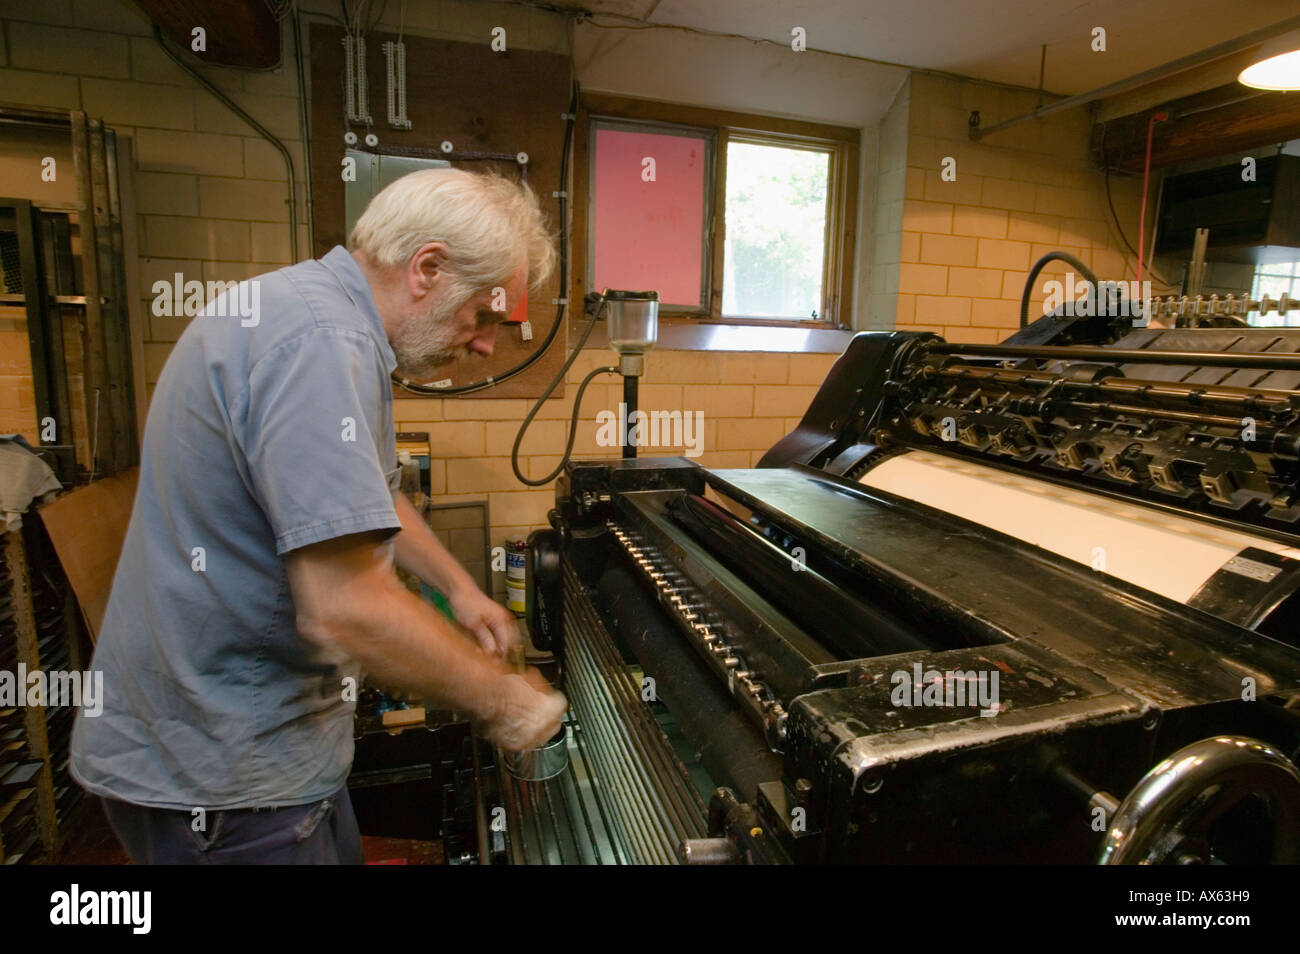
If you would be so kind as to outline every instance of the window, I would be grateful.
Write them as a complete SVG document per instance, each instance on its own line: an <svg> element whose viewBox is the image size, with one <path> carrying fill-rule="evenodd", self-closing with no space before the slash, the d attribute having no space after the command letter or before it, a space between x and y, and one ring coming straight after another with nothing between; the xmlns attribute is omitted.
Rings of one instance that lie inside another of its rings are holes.
<svg viewBox="0 0 1300 954"><path fill-rule="evenodd" d="M660 295L661 311L699 313L710 309L709 262L710 258L709 225L713 206L712 173L716 136L712 131L641 123L621 123L597 120L592 127L592 195L589 207L589 228L594 240L589 244L588 269L591 289L657 290Z"/></svg>
<svg viewBox="0 0 1300 954"><path fill-rule="evenodd" d="M1300 262L1263 263L1257 266L1250 295L1255 300L1266 296L1275 300L1285 295L1292 299L1300 298ZM1253 315L1254 322L1266 322L1270 325L1291 327L1300 326L1300 315L1291 309L1282 321L1274 312L1265 316Z"/></svg>
<svg viewBox="0 0 1300 954"><path fill-rule="evenodd" d="M732 139L727 144L726 221L722 313L727 317L806 319L818 319L822 308L827 230L827 190L830 165L829 152Z"/></svg>
<svg viewBox="0 0 1300 954"><path fill-rule="evenodd" d="M575 172L575 252L585 264L585 285L579 294L610 288L659 291L662 314L738 324L848 323L855 238L859 129L645 101L597 93L583 95Z"/></svg>

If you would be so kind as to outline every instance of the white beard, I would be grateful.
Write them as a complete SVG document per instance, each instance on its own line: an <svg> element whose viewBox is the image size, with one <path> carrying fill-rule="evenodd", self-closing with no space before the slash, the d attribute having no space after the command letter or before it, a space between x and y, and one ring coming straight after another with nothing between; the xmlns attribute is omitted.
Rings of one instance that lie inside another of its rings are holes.
<svg viewBox="0 0 1300 954"><path fill-rule="evenodd" d="M426 314L409 319L391 341L397 361L397 370L400 376L408 380L425 381L439 368L470 356L468 346L453 344L456 334L451 324L454 313L465 303L452 301L445 301L434 305Z"/></svg>

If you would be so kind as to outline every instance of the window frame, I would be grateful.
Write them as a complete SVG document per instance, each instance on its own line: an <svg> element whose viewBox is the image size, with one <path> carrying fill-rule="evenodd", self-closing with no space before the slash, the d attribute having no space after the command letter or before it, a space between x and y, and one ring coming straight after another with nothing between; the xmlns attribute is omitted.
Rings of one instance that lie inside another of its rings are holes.
<svg viewBox="0 0 1300 954"><path fill-rule="evenodd" d="M594 115L589 118L587 126L589 134L594 133L598 128L682 136L684 138L701 138L705 139L704 200L701 271L700 304L696 306L661 303L660 314L667 315L689 316L713 311L713 285L712 281L715 196L718 185L716 178L719 138L717 129L658 121L634 120ZM584 269L584 281L589 283L594 275L595 242L587 242ZM587 156L588 196L595 179L596 149L590 148ZM594 208L591 202L586 201L586 235L594 235Z"/></svg>
<svg viewBox="0 0 1300 954"><path fill-rule="evenodd" d="M821 284L822 294L818 307L818 315L825 315L829 299L828 290L832 281L831 248L835 234L832 225L832 214L837 183L836 150L823 144L793 140L789 137L778 137L730 131L726 139L726 146L732 143L773 147L819 153L827 155L827 191L824 212L823 247ZM772 317L768 318L724 314L719 302L719 313L722 321L743 322L750 321L767 323L782 322L799 326L824 320L819 318ZM726 195L726 185L725 180L722 184L722 206L725 211ZM718 257L718 267L725 269L725 257ZM725 221L723 233L718 239L725 244Z"/></svg>
<svg viewBox="0 0 1300 954"><path fill-rule="evenodd" d="M849 328L854 286L854 263L860 164L860 128L778 118L584 91L575 117L573 183L573 260L584 264L570 276L570 301L581 301L588 291L589 229L592 150L591 135L593 119L715 130L717 135L711 181L714 204L706 244L710 251L708 310L666 310L664 322L813 329ZM827 209L821 316L817 319L781 319L726 317L721 314L726 192L726 144L733 138L778 146L820 148L830 152L827 191Z"/></svg>

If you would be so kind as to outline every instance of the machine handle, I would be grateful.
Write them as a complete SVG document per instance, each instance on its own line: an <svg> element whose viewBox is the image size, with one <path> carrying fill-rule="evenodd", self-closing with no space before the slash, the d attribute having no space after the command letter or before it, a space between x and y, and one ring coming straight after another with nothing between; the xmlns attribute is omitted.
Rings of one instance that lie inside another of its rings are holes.
<svg viewBox="0 0 1300 954"><path fill-rule="evenodd" d="M1124 799L1112 817L1097 863L1103 864L1149 864L1209 859L1187 859L1182 850L1195 844L1215 820L1249 797L1260 796L1269 801L1274 830L1271 862L1281 864L1300 863L1300 773L1287 757L1263 741L1237 736L1223 736L1204 739L1180 749L1150 770Z"/></svg>

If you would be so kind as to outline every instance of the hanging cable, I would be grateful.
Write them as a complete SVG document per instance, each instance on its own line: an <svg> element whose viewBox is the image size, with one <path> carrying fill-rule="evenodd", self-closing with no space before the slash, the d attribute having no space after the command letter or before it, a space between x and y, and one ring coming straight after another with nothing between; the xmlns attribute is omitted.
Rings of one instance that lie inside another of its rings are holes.
<svg viewBox="0 0 1300 954"><path fill-rule="evenodd" d="M354 40L352 34L346 33L342 40L345 56L345 106L348 123L356 121L357 112L356 99L356 80L354 46Z"/></svg>
<svg viewBox="0 0 1300 954"><path fill-rule="evenodd" d="M393 381L409 392L430 396L450 396L472 393L493 387L521 373L538 361L548 350L563 327L567 299L561 296L557 301L556 320L537 349L515 366L501 373L470 384L441 388L411 382L394 375ZM560 296L566 295L568 287L568 206L567 179L574 125L581 89L577 81L573 81L569 110L565 115L566 129L563 147L558 190L559 218L559 280Z"/></svg>
<svg viewBox="0 0 1300 954"><path fill-rule="evenodd" d="M1104 179L1104 183L1108 206L1115 229L1120 239L1134 257L1138 257L1138 252L1126 235L1114 204L1111 187L1111 169L1106 149L1106 137L1108 126L1102 123L1099 150ZM1152 261L1148 260L1144 266L1156 282L1167 289L1173 288L1172 284L1158 274L1152 265ZM1152 255L1148 259L1154 259L1154 249Z"/></svg>
<svg viewBox="0 0 1300 954"><path fill-rule="evenodd" d="M578 342L555 376L525 417L516 436L512 449L511 458L512 468L517 479L528 486L540 486L548 483L556 477L568 462L575 439L582 398L588 385L599 373L619 373L619 367L598 367L585 376L576 392L565 449L558 465L551 473L541 478L533 479L523 476L519 466L519 450L528 427L547 399L564 378L568 370L581 352L592 332L599 316L605 305L605 300L602 296L598 305L593 311Z"/></svg>
<svg viewBox="0 0 1300 954"><path fill-rule="evenodd" d="M1147 129L1147 136L1143 174L1143 182L1139 215L1138 255L1136 279L1137 285L1141 288L1143 264L1143 255L1145 236L1145 218L1148 195L1149 179L1155 122L1167 120L1170 115L1166 112L1156 112L1149 119Z"/></svg>

